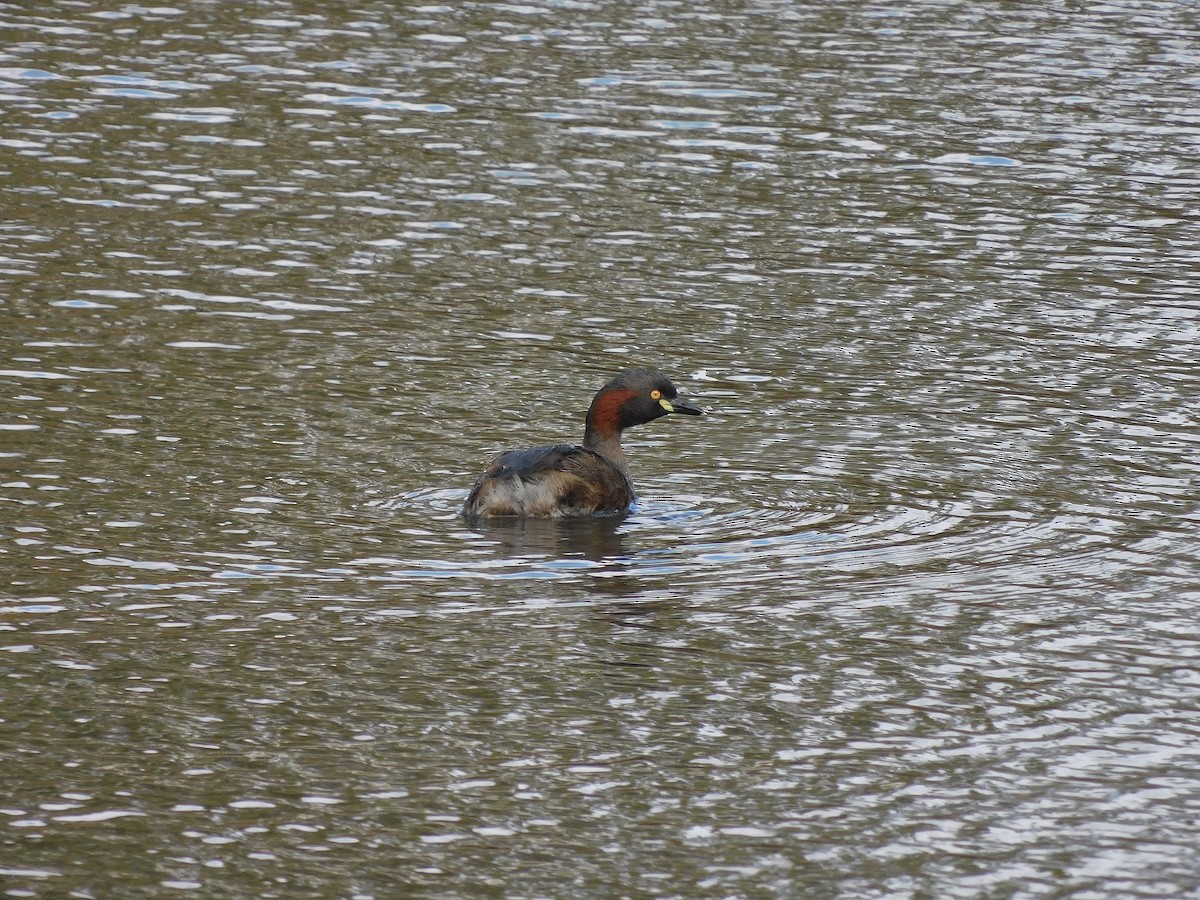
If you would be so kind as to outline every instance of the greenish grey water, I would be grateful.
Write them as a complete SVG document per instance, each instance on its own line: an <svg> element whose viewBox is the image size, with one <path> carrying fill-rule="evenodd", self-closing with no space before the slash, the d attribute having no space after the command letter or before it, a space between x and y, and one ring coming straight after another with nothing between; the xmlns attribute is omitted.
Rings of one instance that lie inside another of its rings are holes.
<svg viewBox="0 0 1200 900"><path fill-rule="evenodd" d="M1163 897L1200 891L1200 637L1197 588L1200 206L1197 23L1187 4L742 3L317 4L297 1L112 7L63 2L0 5L0 199L0 573L0 759L0 883L9 896ZM659 422L631 433L629 452L642 503L628 519L467 528L455 513L476 473L499 448L577 438L590 395L619 367L655 364L710 411L706 418Z"/></svg>

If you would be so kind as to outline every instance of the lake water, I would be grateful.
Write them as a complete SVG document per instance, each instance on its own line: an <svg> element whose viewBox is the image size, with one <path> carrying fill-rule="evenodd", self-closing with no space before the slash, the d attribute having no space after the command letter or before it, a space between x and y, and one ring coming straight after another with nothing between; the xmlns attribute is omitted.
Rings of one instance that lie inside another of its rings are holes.
<svg viewBox="0 0 1200 900"><path fill-rule="evenodd" d="M1200 893L1200 357L1200 22L1185 3L745 2L315 3L304 0L151 6L60 1L0 6L0 573L0 885L9 897L1165 897ZM457 512L475 476L499 449L578 439L591 394L630 365L662 368L708 415L668 418L628 433L627 450L641 502L627 518L467 527Z"/></svg>

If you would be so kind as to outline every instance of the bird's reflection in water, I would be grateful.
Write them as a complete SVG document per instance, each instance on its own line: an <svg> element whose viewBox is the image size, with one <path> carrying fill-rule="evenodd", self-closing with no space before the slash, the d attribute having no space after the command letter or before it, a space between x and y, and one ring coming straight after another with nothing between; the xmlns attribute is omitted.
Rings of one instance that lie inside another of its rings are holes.
<svg viewBox="0 0 1200 900"><path fill-rule="evenodd" d="M612 562L618 564L625 559L624 537L619 528L627 516L621 515L571 518L493 518L480 523L474 529L500 545L499 551L514 556L543 556L555 559L579 558L598 563Z"/></svg>
<svg viewBox="0 0 1200 900"><path fill-rule="evenodd" d="M628 517L624 515L550 519L544 518L498 518L477 523L473 529L499 545L496 552L504 555L563 563L573 560L586 561L583 565L598 602L605 603L605 613L618 618L646 616L677 607L676 592L669 579L658 573L646 574L636 548L629 548L623 525Z"/></svg>

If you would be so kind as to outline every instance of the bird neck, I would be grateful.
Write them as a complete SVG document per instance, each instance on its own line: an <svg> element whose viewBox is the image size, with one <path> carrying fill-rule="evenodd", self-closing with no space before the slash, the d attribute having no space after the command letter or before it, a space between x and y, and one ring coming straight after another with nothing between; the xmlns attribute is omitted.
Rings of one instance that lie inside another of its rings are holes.
<svg viewBox="0 0 1200 900"><path fill-rule="evenodd" d="M628 476L627 462L621 446L621 437L623 421L622 410L625 404L637 394L632 389L606 389L597 394L590 407L586 419L584 446L611 461L624 473Z"/></svg>
<svg viewBox="0 0 1200 900"><path fill-rule="evenodd" d="M621 445L621 434L620 430L606 431L594 427L590 417L585 432L583 445L612 462L624 473L628 476L628 464Z"/></svg>

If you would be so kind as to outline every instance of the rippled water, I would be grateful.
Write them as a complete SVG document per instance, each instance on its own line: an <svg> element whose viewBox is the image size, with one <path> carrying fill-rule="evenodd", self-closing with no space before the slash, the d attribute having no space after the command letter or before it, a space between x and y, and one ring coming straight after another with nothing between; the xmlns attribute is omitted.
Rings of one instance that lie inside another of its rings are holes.
<svg viewBox="0 0 1200 900"><path fill-rule="evenodd" d="M160 7L61 2L0 5L0 197L0 571L0 667L6 687L0 734L0 881L10 896L535 896L1162 897L1200 892L1200 673L1197 398L1200 29L1188 4L744 3L315 4L293 1ZM486 459L504 447L578 439L590 395L620 367L662 367L709 415L638 428L627 443L641 502L625 519L465 527L456 511Z"/></svg>

